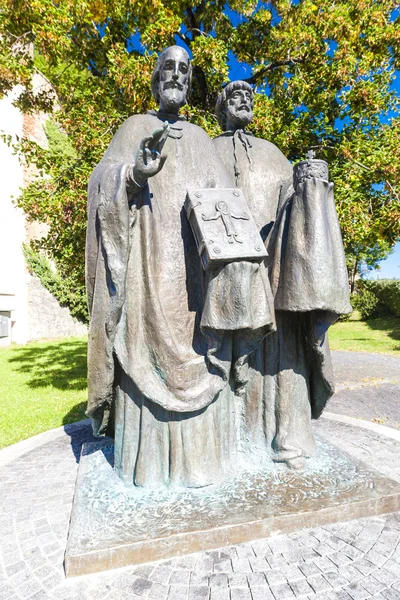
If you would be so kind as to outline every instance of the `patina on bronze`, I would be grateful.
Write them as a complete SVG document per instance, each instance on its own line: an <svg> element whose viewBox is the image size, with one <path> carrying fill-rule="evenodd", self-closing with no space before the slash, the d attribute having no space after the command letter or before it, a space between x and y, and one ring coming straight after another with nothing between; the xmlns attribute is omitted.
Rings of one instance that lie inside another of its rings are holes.
<svg viewBox="0 0 400 600"><path fill-rule="evenodd" d="M211 272L204 272L184 206L188 190L231 189L236 186L207 134L200 128L187 122L178 111L185 104L191 77L191 65L185 49L174 46L160 54L152 79L152 91L161 108L144 115L134 115L124 122L114 137L105 155L92 174L89 185L88 224L86 264L90 317L88 382L89 388L88 415L92 416L95 434L108 434L115 439L115 470L127 485L150 487L178 485L193 487L207 486L220 480L236 468L239 450L237 396L245 385L247 373L246 359L266 334L275 329L273 300L265 263L242 260L222 264ZM220 222L228 223L227 215L220 210ZM226 234L223 226L220 232L221 242ZM235 244L240 245L239 238L232 233Z"/></svg>
<svg viewBox="0 0 400 600"><path fill-rule="evenodd" d="M294 178L291 164L273 143L256 137L246 129L253 119L253 90L247 82L237 81L226 85L217 102L216 113L224 133L212 141L229 172L243 192L269 255L266 260L273 294L276 314L277 331L266 338L249 358L249 374L242 405L241 438L244 444L261 452L271 448L273 460L285 462L294 469L303 467L305 458L313 454L315 443L310 420L319 417L326 403L334 391L334 386L327 333L328 327L342 314L350 312L347 272L340 230L333 197L333 185L328 182L328 166L326 162L314 159L313 153L294 167Z"/></svg>
<svg viewBox="0 0 400 600"><path fill-rule="evenodd" d="M267 253L243 194L238 188L223 190L216 189L202 190L189 190L185 204L188 218L192 228L204 270L212 269L221 264L238 261L250 261L261 262L266 258Z"/></svg>
<svg viewBox="0 0 400 600"><path fill-rule="evenodd" d="M303 473L287 469L283 464L277 465L267 462L217 485L201 489L160 489L140 494L124 485L112 469L113 447L106 441L84 445L79 469L65 561L66 575L70 577L207 550L224 547L277 534L288 533L306 527L316 527L329 523L393 512L400 509L400 484L375 472L359 461L353 459L324 440L318 440L316 455L309 460Z"/></svg>

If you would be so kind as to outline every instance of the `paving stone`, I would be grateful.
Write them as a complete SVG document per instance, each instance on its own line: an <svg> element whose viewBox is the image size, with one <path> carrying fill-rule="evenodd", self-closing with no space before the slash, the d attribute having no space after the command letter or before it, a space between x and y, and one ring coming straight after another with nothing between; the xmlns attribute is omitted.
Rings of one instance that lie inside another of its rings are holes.
<svg viewBox="0 0 400 600"><path fill-rule="evenodd" d="M210 596L210 600L230 600L230 592L229 588L212 588L211 591Z"/></svg>
<svg viewBox="0 0 400 600"><path fill-rule="evenodd" d="M272 585L271 588L272 593L275 599L276 600L292 600L296 597L295 596L292 590L288 584L283 584L279 585Z"/></svg>
<svg viewBox="0 0 400 600"><path fill-rule="evenodd" d="M233 574L228 576L228 584L230 588L234 588L239 587L244 588L248 588L248 582L247 578L245 574Z"/></svg>
<svg viewBox="0 0 400 600"><path fill-rule="evenodd" d="M295 595L295 596L300 598L310 594L310 595L314 593L313 589L310 586L305 579L303 580L296 581L290 583L290 586Z"/></svg>
<svg viewBox="0 0 400 600"><path fill-rule="evenodd" d="M344 576L339 573L334 573L330 572L332 573L326 573L325 572L324 577L329 583L333 588L342 587L343 587L349 584L349 582Z"/></svg>
<svg viewBox="0 0 400 600"><path fill-rule="evenodd" d="M386 557L375 550L374 546L369 552L365 554L365 558L368 560L377 567L381 567L387 560L387 557Z"/></svg>
<svg viewBox="0 0 400 600"><path fill-rule="evenodd" d="M381 592L385 599L390 600L400 600L400 592L392 588L390 589L388 589Z"/></svg>
<svg viewBox="0 0 400 600"><path fill-rule="evenodd" d="M264 557L257 557L253 558L249 558L249 562L252 570L254 572L264 572L268 567L269 569L269 565Z"/></svg>
<svg viewBox="0 0 400 600"><path fill-rule="evenodd" d="M255 555L251 545L247 544L243 545L238 545L236 548L236 553L239 559L243 558L250 559L255 557Z"/></svg>
<svg viewBox="0 0 400 600"><path fill-rule="evenodd" d="M321 575L314 575L310 577L307 580L309 584L313 589L316 594L328 590L332 589L332 587L328 581Z"/></svg>
<svg viewBox="0 0 400 600"><path fill-rule="evenodd" d="M179 584L187 586L189 586L190 578L190 571L173 571L170 577L169 583L170 585L175 584Z"/></svg>
<svg viewBox="0 0 400 600"><path fill-rule="evenodd" d="M335 572L337 572L337 567L329 558L325 556L326 557L317 558L313 560L314 564L324 573Z"/></svg>
<svg viewBox="0 0 400 600"><path fill-rule="evenodd" d="M265 574L268 584L272 587L273 585L278 586L276 585L286 584L287 580L285 576L281 571L277 570L270 570L272 571L267 571Z"/></svg>
<svg viewBox="0 0 400 600"><path fill-rule="evenodd" d="M300 564L299 567L300 571L306 576L304 577L309 577L313 575L321 574L321 572L319 568L313 563L315 562L312 562L308 563Z"/></svg>
<svg viewBox="0 0 400 600"><path fill-rule="evenodd" d="M248 559L246 558L241 559L239 558L236 559L234 558L231 559L233 571L235 573L247 573L252 572L252 570Z"/></svg>
<svg viewBox="0 0 400 600"><path fill-rule="evenodd" d="M343 589L350 595L353 600L366 600L366 599L371 597L371 594L358 582L356 583L350 584L350 585Z"/></svg>
<svg viewBox="0 0 400 600"><path fill-rule="evenodd" d="M343 590L336 590L329 592L328 596L329 600L352 600L351 596L345 591Z"/></svg>
<svg viewBox="0 0 400 600"><path fill-rule="evenodd" d="M396 578L400 578L400 565L397 561L390 559L384 564L384 567L386 571L390 571Z"/></svg>
<svg viewBox="0 0 400 600"><path fill-rule="evenodd" d="M251 592L252 600L275 600L270 589L267 585L263 585L265 586L256 586L251 588Z"/></svg>
<svg viewBox="0 0 400 600"><path fill-rule="evenodd" d="M151 576L151 580L158 583L165 584L169 583L173 570L171 567L167 567L162 565L156 567L153 571Z"/></svg>
<svg viewBox="0 0 400 600"><path fill-rule="evenodd" d="M210 588L206 586L191 586L189 589L189 593L188 600L208 600L210 595Z"/></svg>
<svg viewBox="0 0 400 600"><path fill-rule="evenodd" d="M262 573L248 573L247 576L248 583L250 588L259 586L263 586L267 584L266 579L264 574Z"/></svg>
<svg viewBox="0 0 400 600"><path fill-rule="evenodd" d="M363 578L359 581L360 585L366 589L369 593L373 595L378 593L387 587L384 583L378 581L378 580L371 576Z"/></svg>
<svg viewBox="0 0 400 600"><path fill-rule="evenodd" d="M167 597L168 599L169 585L164 585L161 583L153 583L153 585L147 597L152 600L166 600Z"/></svg>
<svg viewBox="0 0 400 600"><path fill-rule="evenodd" d="M211 588L215 588L228 587L228 576L225 574L220 573L222 574L211 574L209 578L209 585Z"/></svg>
<svg viewBox="0 0 400 600"><path fill-rule="evenodd" d="M147 595L149 591L152 586L152 582L146 579L139 577L130 585L130 591L139 596L143 596Z"/></svg>
<svg viewBox="0 0 400 600"><path fill-rule="evenodd" d="M304 575L297 565L283 565L281 569L281 571L290 583L294 581L296 581L300 579L304 579Z"/></svg>
<svg viewBox="0 0 400 600"><path fill-rule="evenodd" d="M251 594L249 589L239 588L232 588L230 592L231 596L231 600L252 600Z"/></svg>
<svg viewBox="0 0 400 600"><path fill-rule="evenodd" d="M233 572L233 568L231 559L227 558L229 559L220 559L214 562L213 568L215 573L231 573Z"/></svg>
<svg viewBox="0 0 400 600"><path fill-rule="evenodd" d="M189 587L177 584L173 584L175 585L170 585L168 600L188 600Z"/></svg>
<svg viewBox="0 0 400 600"><path fill-rule="evenodd" d="M363 575L355 566L351 565L346 565L344 566L339 568L339 574L340 574L347 579L352 583L354 583L361 579Z"/></svg>
<svg viewBox="0 0 400 600"><path fill-rule="evenodd" d="M192 571L190 577L190 585L204 585L208 586L209 582L209 576L206 574L202 573L198 573L194 571ZM210 578L212 575L211 573Z"/></svg>
<svg viewBox="0 0 400 600"><path fill-rule="evenodd" d="M378 581L388 586L392 585L397 579L397 575L396 575L391 572L386 570L387 569L382 568L373 572L372 577Z"/></svg>

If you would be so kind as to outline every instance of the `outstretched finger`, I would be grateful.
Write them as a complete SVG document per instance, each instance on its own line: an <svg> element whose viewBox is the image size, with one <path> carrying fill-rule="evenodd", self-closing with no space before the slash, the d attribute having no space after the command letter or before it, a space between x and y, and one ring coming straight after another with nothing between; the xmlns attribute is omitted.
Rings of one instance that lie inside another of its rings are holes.
<svg viewBox="0 0 400 600"><path fill-rule="evenodd" d="M143 152L144 152L147 147L149 147L150 142L153 140L153 135L151 135L143 138L140 143L139 149Z"/></svg>
<svg viewBox="0 0 400 600"><path fill-rule="evenodd" d="M160 154L166 141L168 137L170 129L170 126L167 120L164 122L163 131L161 137L160 136L156 149Z"/></svg>

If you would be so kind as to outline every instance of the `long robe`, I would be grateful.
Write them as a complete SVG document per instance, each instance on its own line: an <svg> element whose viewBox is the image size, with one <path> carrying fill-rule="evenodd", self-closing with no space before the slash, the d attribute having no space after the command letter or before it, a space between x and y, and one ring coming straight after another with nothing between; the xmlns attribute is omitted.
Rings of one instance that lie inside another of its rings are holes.
<svg viewBox="0 0 400 600"><path fill-rule="evenodd" d="M275 298L277 331L268 336L249 357L249 375L241 415L241 432L242 446L252 449L254 457L261 458L269 449L274 460L281 461L295 460L313 453L315 444L311 426L311 418L318 418L334 390L334 386L327 331L330 325L342 314L350 312L347 273L341 235L334 203L332 187L327 181L311 178L293 190L293 172L291 164L274 144L239 129L236 133L228 132L212 140L225 165L244 193L269 253L267 260L272 290Z"/></svg>
<svg viewBox="0 0 400 600"><path fill-rule="evenodd" d="M218 269L211 281L202 270L196 246L184 208L187 189L234 186L207 134L200 128L180 119L170 119L171 131L164 147L167 159L161 171L141 189L132 182L130 170L141 140L163 125L157 114L131 116L116 133L105 155L93 173L89 185L87 249L87 287L91 320L89 336L89 392L88 413L93 419L95 432L115 435L115 469L126 483L141 486L155 486L171 483L190 486L203 486L218 480L235 462L237 445L236 406L233 388L245 382L241 370L247 356L269 330L274 328L273 302L265 264L234 263ZM215 303L206 302L207 294L230 285L243 275L244 269L253 283L250 289L243 290L240 304L247 312L244 331L236 331L229 318L229 307L225 306L213 328L200 326L204 306ZM253 302L257 302L258 311L251 311Z"/></svg>

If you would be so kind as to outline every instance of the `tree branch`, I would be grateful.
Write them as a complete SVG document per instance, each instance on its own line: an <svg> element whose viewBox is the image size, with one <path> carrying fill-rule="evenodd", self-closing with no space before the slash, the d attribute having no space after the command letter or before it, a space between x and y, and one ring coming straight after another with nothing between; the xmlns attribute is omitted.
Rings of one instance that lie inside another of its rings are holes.
<svg viewBox="0 0 400 600"><path fill-rule="evenodd" d="M305 57L297 58L290 58L289 58L267 65L254 74L250 77L243 80L244 81L251 84L255 84L260 77L264 76L268 72L272 71L277 68L284 66L297 64L301 64L305 63Z"/></svg>
<svg viewBox="0 0 400 600"><path fill-rule="evenodd" d="M189 48L192 41L191 39L186 36L186 35L179 32L176 32L176 34Z"/></svg>

